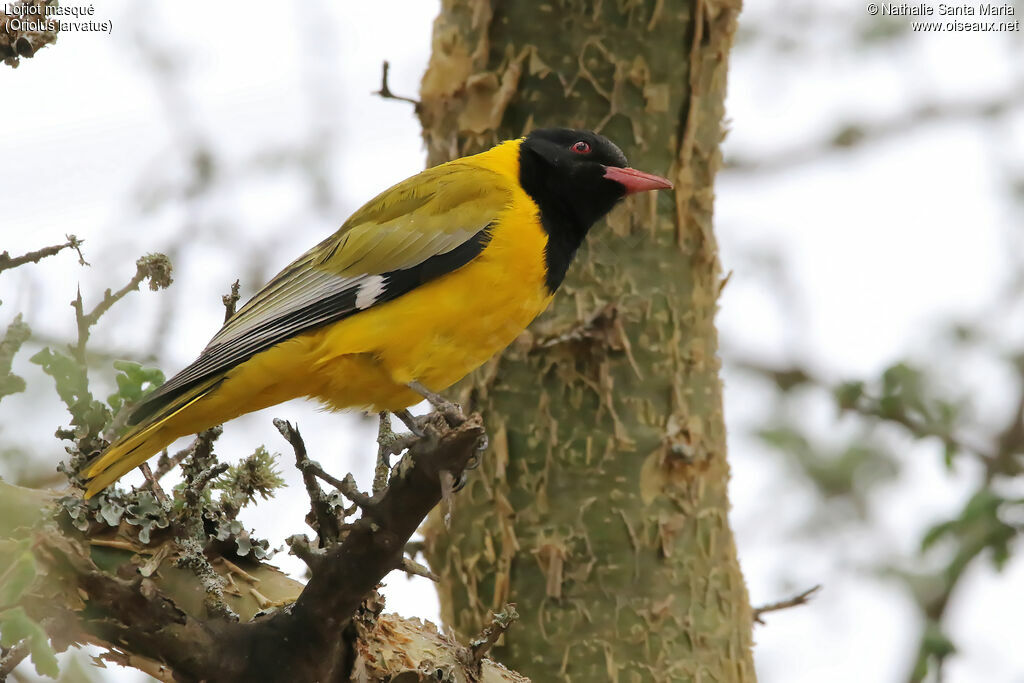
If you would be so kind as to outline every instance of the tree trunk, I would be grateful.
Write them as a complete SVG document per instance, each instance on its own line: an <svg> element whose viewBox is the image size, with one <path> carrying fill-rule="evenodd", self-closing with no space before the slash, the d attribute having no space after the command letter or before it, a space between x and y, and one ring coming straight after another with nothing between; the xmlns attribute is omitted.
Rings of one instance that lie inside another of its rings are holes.
<svg viewBox="0 0 1024 683"><path fill-rule="evenodd" d="M714 312L722 284L712 223L713 177L719 166L728 55L740 2L612 2L444 0L419 106L431 165L546 125L592 128L618 142L635 168L671 176L677 190L632 197L591 233L550 311L504 354L462 386L459 398L484 414L493 443L481 470L457 498L448 531L436 516L426 527L428 560L442 578L440 589L444 621L465 637L478 633L490 611L512 600L523 617L494 652L496 659L538 681L752 681L751 612L728 521L727 466Z"/></svg>

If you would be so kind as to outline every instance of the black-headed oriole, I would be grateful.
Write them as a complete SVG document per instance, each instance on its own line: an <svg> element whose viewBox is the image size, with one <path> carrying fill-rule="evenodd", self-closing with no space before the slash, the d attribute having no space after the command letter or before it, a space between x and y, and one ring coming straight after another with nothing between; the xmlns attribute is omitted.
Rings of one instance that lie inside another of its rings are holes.
<svg viewBox="0 0 1024 683"><path fill-rule="evenodd" d="M360 208L332 235L287 266L227 321L195 361L150 394L132 411L129 429L84 470L91 497L178 438L299 396L313 397L332 409L358 408L397 412L422 399L408 384L415 382L433 391L443 391L507 346L550 302L588 230L628 194L672 187L669 180L629 168L624 154L608 139L587 130L543 129L478 154L430 168L390 188Z"/></svg>

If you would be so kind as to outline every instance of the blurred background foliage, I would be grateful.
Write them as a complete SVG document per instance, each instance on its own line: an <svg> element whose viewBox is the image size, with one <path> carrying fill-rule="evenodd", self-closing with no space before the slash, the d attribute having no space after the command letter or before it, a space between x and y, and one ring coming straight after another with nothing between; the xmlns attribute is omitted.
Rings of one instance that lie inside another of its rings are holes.
<svg viewBox="0 0 1024 683"><path fill-rule="evenodd" d="M762 681L1024 681L1021 533L1024 515L1024 68L1021 33L969 35L913 33L908 17L869 17L860 3L774 0L746 7L732 63L726 162L717 190L717 226L727 281L719 314L733 477L731 493L741 560L755 603L769 603L819 583L825 586L810 605L765 615L755 634ZM67 422L50 383L27 358L74 338L74 313L65 306L79 284L87 302L128 281L137 256L157 250L171 257L177 283L165 293L128 296L95 329L88 353L96 397L116 392L115 358L173 371L189 361L219 325L220 297L237 277L244 296L376 192L421 168L424 156L411 106L375 97L383 58L392 61L391 90L413 97L426 60L436 3L394 2L351 4L312 0L293 12L264 2L215 8L197 2L111 3L102 10L116 23L113 36L66 34L15 70L0 70L0 93L21 104L0 114L8 163L0 171L5 245L12 255L79 236L90 267L79 266L70 252L0 275L0 325L21 313L33 332L11 368L28 383L25 392L4 397L0 412L0 476L19 484L58 485L59 444L48 435ZM366 477L372 466L372 426L356 416L324 416L302 405L273 412L302 420L309 447ZM219 452L248 455L259 442L279 447L268 415L258 414L225 431ZM274 544L301 527L271 502L239 517ZM436 618L436 602L420 584L392 581L390 610ZM137 672L99 671L65 656L61 681L138 679ZM293 473L282 473L290 485L276 505L302 493ZM13 679L35 680L30 664L21 666Z"/></svg>

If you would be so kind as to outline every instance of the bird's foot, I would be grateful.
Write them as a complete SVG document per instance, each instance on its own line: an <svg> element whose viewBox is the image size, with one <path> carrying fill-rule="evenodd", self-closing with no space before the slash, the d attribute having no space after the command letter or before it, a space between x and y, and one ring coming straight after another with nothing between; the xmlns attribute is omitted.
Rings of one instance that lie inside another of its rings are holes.
<svg viewBox="0 0 1024 683"><path fill-rule="evenodd" d="M436 431L438 426L435 415L439 415L451 430L458 428L467 423L467 418L459 405L449 401L441 395L431 391L419 382L410 382L407 386L414 391L424 397L433 407L433 413L420 417L415 417L407 410L396 411L395 415L405 424L415 438L421 438L427 434L426 426L431 424ZM458 477L446 482L442 487L449 493L459 491L467 484L467 470L476 469L480 463L479 455L473 455L466 464L464 469ZM477 453L485 451L488 447L488 441L485 433L477 445Z"/></svg>
<svg viewBox="0 0 1024 683"><path fill-rule="evenodd" d="M396 454L404 448L411 446L411 442L427 435L424 426L430 415L418 417L414 416L407 410L401 410L394 413L412 434L394 435L395 442L392 452ZM486 451L489 446L489 441L485 433L481 438L476 450L480 453ZM467 463L465 469L470 470L476 469L480 463L479 455L474 455ZM457 481L453 490L458 492L465 484L465 471ZM459 411L459 415L464 423L465 419L458 406L450 403L447 405ZM381 443L380 436L377 442ZM451 425L446 416L446 421Z"/></svg>
<svg viewBox="0 0 1024 683"><path fill-rule="evenodd" d="M435 412L439 414L443 417L450 427L460 427L467 419L459 405L449 401L441 395L431 391L417 381L408 383L408 387L425 398L432 406Z"/></svg>

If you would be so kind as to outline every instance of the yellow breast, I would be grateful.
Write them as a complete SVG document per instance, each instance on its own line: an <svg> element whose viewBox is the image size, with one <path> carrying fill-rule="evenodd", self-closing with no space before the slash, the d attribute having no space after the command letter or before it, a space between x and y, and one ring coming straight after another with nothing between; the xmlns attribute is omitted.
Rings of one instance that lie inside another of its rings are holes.
<svg viewBox="0 0 1024 683"><path fill-rule="evenodd" d="M544 249L547 238L537 219L537 205L516 185L517 196L493 228L491 240L480 256L463 268L424 285L391 302L372 308L331 326L305 335L314 346L311 350L324 383L315 394L335 408L366 407L376 410L396 410L419 402L420 397L404 386L415 379L435 391L446 389L509 345L550 302L551 296L545 287Z"/></svg>

